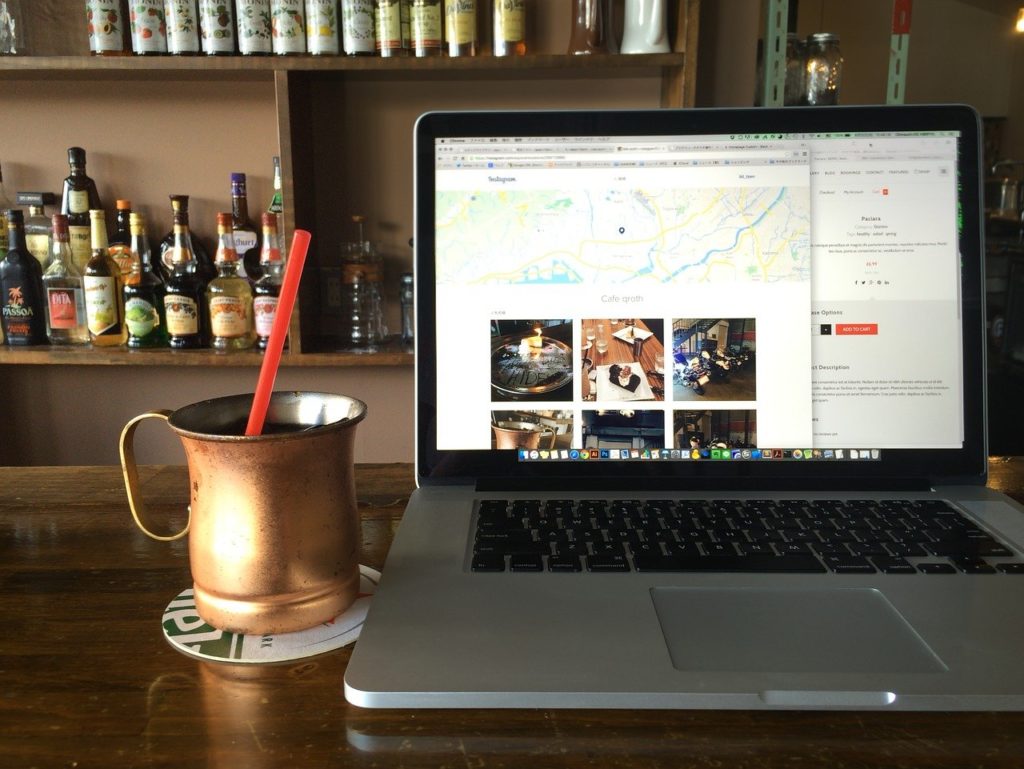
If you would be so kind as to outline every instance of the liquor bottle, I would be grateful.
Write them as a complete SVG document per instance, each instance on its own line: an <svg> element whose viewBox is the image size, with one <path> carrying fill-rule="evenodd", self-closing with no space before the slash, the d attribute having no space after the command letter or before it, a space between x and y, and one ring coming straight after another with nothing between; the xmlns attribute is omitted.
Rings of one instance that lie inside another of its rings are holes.
<svg viewBox="0 0 1024 769"><path fill-rule="evenodd" d="M83 273L87 319L91 340L94 346L115 346L124 344L126 336L122 290L123 282L120 271L110 252L104 211L95 209L89 211L91 224L91 256Z"/></svg>
<svg viewBox="0 0 1024 769"><path fill-rule="evenodd" d="M266 55L272 53L271 22L271 9L270 0L236 0L237 39L239 51L242 55Z"/></svg>
<svg viewBox="0 0 1024 769"><path fill-rule="evenodd" d="M261 219L263 241L260 260L262 275L254 287L254 324L257 337L256 348L263 352L267 346L277 311L283 276L284 263L278 233L278 219L276 213L264 212Z"/></svg>
<svg viewBox="0 0 1024 769"><path fill-rule="evenodd" d="M283 212L282 173L280 157L274 155L273 160L273 194L268 206L267 210L280 216Z"/></svg>
<svg viewBox="0 0 1024 769"><path fill-rule="evenodd" d="M339 28L337 10L338 4L337 0L306 0L305 6L306 22L306 41L308 52L314 55L338 55L340 51Z"/></svg>
<svg viewBox="0 0 1024 769"><path fill-rule="evenodd" d="M2 325L6 344L13 346L47 344L42 271L39 263L28 250L25 241L23 212L19 209L8 209L5 214L7 230L7 249L5 257L0 263L0 300L2 304Z"/></svg>
<svg viewBox="0 0 1024 769"><path fill-rule="evenodd" d="M407 56L409 43L407 28L403 22L403 17L408 17L408 0L375 0L376 47L380 56L388 57Z"/></svg>
<svg viewBox="0 0 1024 769"><path fill-rule="evenodd" d="M55 213L52 218L53 236L52 256L42 278L46 299L46 327L50 343L54 345L87 345L90 341L86 309L84 283L82 273L74 263L70 247L67 216Z"/></svg>
<svg viewBox="0 0 1024 769"><path fill-rule="evenodd" d="M303 0L271 0L271 13L272 41L273 53L280 55L298 55L306 52L304 5Z"/></svg>
<svg viewBox="0 0 1024 769"><path fill-rule="evenodd" d="M63 183L61 212L68 217L71 249L75 264L83 271L91 256L91 237L89 211L102 208L95 182L86 174L86 151L79 147L69 147L68 154L70 173Z"/></svg>
<svg viewBox="0 0 1024 769"><path fill-rule="evenodd" d="M210 55L233 55L235 51L235 24L233 16L233 7L230 0L199 0L199 13L201 48L203 53Z"/></svg>
<svg viewBox="0 0 1024 769"><path fill-rule="evenodd" d="M246 177L245 173L233 172L231 176L232 209L234 242L239 259L239 275L253 283L260 277L260 233L249 217L246 187Z"/></svg>
<svg viewBox="0 0 1024 769"><path fill-rule="evenodd" d="M175 55L189 55L198 53L200 48L198 14L195 0L165 0L165 12L167 32L167 45L169 53Z"/></svg>
<svg viewBox="0 0 1024 769"><path fill-rule="evenodd" d="M205 281L196 270L196 258L193 252L186 205L174 207L174 221L171 246L165 254L171 265L171 271L166 283L166 290L164 298L165 315L169 346L173 349L187 349L205 347L207 338L208 321L204 298Z"/></svg>
<svg viewBox="0 0 1024 769"><path fill-rule="evenodd" d="M133 52L137 55L161 55L167 53L167 34L165 10L163 0L131 0L129 11Z"/></svg>
<svg viewBox="0 0 1024 769"><path fill-rule="evenodd" d="M158 274L153 271L149 243L142 214L133 212L130 216L132 271L126 280L123 290L126 323L128 332L127 347L133 349L159 347L165 347L168 343L164 301L165 291L164 283Z"/></svg>
<svg viewBox="0 0 1024 769"><path fill-rule="evenodd" d="M124 0L86 0L86 12L90 51L93 55L112 56L128 55L131 51L129 36L129 25L127 9Z"/></svg>
<svg viewBox="0 0 1024 769"><path fill-rule="evenodd" d="M131 248L131 241L132 237L130 229L131 200L117 199L116 204L115 230L109 241L109 251L111 256L117 264L121 274L125 280L134 271L134 258Z"/></svg>
<svg viewBox="0 0 1024 769"><path fill-rule="evenodd" d="M410 12L411 22L411 44L415 57L429 57L440 56L442 52L443 36L443 24L441 0L411 0Z"/></svg>
<svg viewBox="0 0 1024 769"><path fill-rule="evenodd" d="M54 205L55 197L52 193L28 192L18 192L16 196L17 204L21 206L28 206L29 214L25 219L26 244L29 250L39 261L45 272L51 256L53 232L51 219L45 214L45 205Z"/></svg>
<svg viewBox="0 0 1024 769"><path fill-rule="evenodd" d="M445 0L445 37L447 44L448 55L452 57L469 56L476 56L479 50L477 15L477 0Z"/></svg>
<svg viewBox="0 0 1024 769"><path fill-rule="evenodd" d="M214 350L227 351L251 348L255 340L253 324L253 294L249 282L238 273L239 259L233 239L232 214L226 212L217 214L218 238L218 248L216 258L218 274L206 287L206 296L210 320L211 346Z"/></svg>
<svg viewBox="0 0 1024 769"><path fill-rule="evenodd" d="M374 55L376 51L374 0L341 0L343 40L343 47L346 55Z"/></svg>
<svg viewBox="0 0 1024 769"><path fill-rule="evenodd" d="M521 56L526 54L525 28L526 16L525 0L494 0L493 13L493 56Z"/></svg>
<svg viewBox="0 0 1024 769"><path fill-rule="evenodd" d="M7 247L7 235L6 212L14 208L14 204L10 199L7 194L4 187L2 171L2 166L0 166L0 259L4 258Z"/></svg>
<svg viewBox="0 0 1024 769"><path fill-rule="evenodd" d="M163 238L160 244L160 261L159 268L163 278L167 280L174 268L174 264L172 251L176 242L178 223L178 213L182 213L182 218L185 238L189 241L188 246L190 264L189 269L198 273L204 285L215 276L216 271L207 251L199 241L193 238L189 226L189 195L170 195L171 207L174 224L171 231Z"/></svg>

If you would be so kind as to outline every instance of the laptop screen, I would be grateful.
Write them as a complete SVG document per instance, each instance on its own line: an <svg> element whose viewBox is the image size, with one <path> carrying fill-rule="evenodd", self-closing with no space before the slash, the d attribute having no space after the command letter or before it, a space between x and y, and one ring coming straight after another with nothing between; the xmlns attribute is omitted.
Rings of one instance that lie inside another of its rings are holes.
<svg viewBox="0 0 1024 769"><path fill-rule="evenodd" d="M635 472L634 462L669 467L658 474L735 473L739 470L691 470L694 464L759 463L753 473L793 474L792 463L829 463L842 476L851 463L875 464L867 473L959 456L983 443L970 404L981 401L965 367L977 365L968 350L981 343L965 314L965 273L980 265L977 220L977 122L961 108L845 108L834 110L791 110L591 113L488 113L429 115L420 121L417 144L417 297L421 304L418 354L421 426L429 431L427 454L495 468L542 474L576 473L582 463L614 474ZM760 468L778 462L789 463L785 470Z"/></svg>

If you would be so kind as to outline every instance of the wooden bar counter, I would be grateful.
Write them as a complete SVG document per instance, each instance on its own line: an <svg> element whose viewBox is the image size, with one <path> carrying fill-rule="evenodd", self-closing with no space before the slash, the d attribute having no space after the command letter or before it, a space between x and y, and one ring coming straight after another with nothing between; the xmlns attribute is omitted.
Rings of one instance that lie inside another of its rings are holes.
<svg viewBox="0 0 1024 769"><path fill-rule="evenodd" d="M200 661L173 650L162 637L160 618L165 605L190 582L185 542L159 543L146 539L130 520L119 467L0 468L0 768L223 767L233 769L344 767L722 767L726 769L852 767L1024 767L1024 713L445 710L409 711L361 710L346 704L341 687L350 648L291 664L248 667ZM380 569L413 483L410 465L360 465L356 472L361 511L364 563ZM142 483L154 512L181 524L188 489L184 467L143 467ZM1024 459L992 458L990 485L1024 501Z"/></svg>

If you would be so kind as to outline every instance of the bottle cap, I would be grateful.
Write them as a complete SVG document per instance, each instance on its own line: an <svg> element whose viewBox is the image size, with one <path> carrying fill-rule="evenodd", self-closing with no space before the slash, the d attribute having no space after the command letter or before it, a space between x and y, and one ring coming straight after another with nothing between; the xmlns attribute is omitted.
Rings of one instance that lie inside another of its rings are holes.
<svg viewBox="0 0 1024 769"><path fill-rule="evenodd" d="M241 172L232 172L230 176L231 176L231 183L240 183L244 185L246 182L246 174Z"/></svg>
<svg viewBox="0 0 1024 769"><path fill-rule="evenodd" d="M5 216L9 225L23 225L24 220L23 217L23 211L20 209L9 209L4 212Z"/></svg>
<svg viewBox="0 0 1024 769"><path fill-rule="evenodd" d="M140 212L132 212L129 217L130 225L143 224L144 222L144 215Z"/></svg>
<svg viewBox="0 0 1024 769"><path fill-rule="evenodd" d="M131 210L131 201L124 199L116 199L116 209L120 211L121 210Z"/></svg>
<svg viewBox="0 0 1024 769"><path fill-rule="evenodd" d="M272 212L263 212L261 215L261 223L263 227L270 227L276 229L278 225L278 218L276 214Z"/></svg>
<svg viewBox="0 0 1024 769"><path fill-rule="evenodd" d="M76 166L84 165L86 161L86 154L84 149L80 147L70 147L68 150L68 155L69 165Z"/></svg>
<svg viewBox="0 0 1024 769"><path fill-rule="evenodd" d="M217 223L218 229L230 230L233 226L233 215L229 212L217 212Z"/></svg>
<svg viewBox="0 0 1024 769"><path fill-rule="evenodd" d="M53 215L51 219L53 228L55 235L62 233L67 233L68 229L68 220L67 215L58 213Z"/></svg>
<svg viewBox="0 0 1024 769"><path fill-rule="evenodd" d="M105 216L105 212L100 209L90 209L89 212L90 220L94 220L103 219Z"/></svg>
<svg viewBox="0 0 1024 769"><path fill-rule="evenodd" d="M188 212L189 195L173 194L168 197L170 197L172 210L176 211L181 210Z"/></svg>

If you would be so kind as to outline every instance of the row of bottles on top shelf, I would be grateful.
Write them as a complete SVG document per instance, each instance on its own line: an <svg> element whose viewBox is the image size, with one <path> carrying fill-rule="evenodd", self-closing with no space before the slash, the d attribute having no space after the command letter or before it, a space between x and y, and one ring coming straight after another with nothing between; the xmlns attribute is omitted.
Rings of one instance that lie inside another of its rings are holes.
<svg viewBox="0 0 1024 769"><path fill-rule="evenodd" d="M279 245L277 213L263 213L260 264L262 276L253 284L240 274L240 260L234 239L231 212L217 214L218 239L215 274L209 280L202 274L191 237L187 210L181 196L172 196L175 204L169 273L165 279L153 265L143 214L130 212L128 245L115 244L108 238L104 210L90 209L90 258L82 270L72 257L69 216L54 213L51 256L44 269L28 248L23 210L11 208L5 212L7 234L6 253L0 264L4 340L7 345L92 345L98 347L125 345L130 348L170 347L174 349L211 348L222 351L265 348L277 309L285 262Z"/></svg>
<svg viewBox="0 0 1024 769"><path fill-rule="evenodd" d="M47 193L18 193L19 204L29 206L29 215L12 205L0 179L0 296L2 306L4 341L9 345L36 344L82 344L185 348L212 346L221 350L264 345L276 309L283 265L278 236L278 215L282 209L279 161L275 157L275 192L259 229L249 219L244 173L231 174L232 212L218 215L218 246L216 263L189 229L188 195L170 195L174 227L160 243L158 258L153 262L142 214L132 211L130 201L118 200L115 233L108 239L106 221L95 183L86 173L84 149L73 147L68 150L71 172L64 182L60 215L46 217L44 206L55 198Z"/></svg>
<svg viewBox="0 0 1024 769"><path fill-rule="evenodd" d="M484 48L480 30L486 10L489 17L491 54L495 56L517 56L526 54L529 0L233 0L87 0L85 12L91 52L102 55L136 54L281 55L309 54L320 55L441 56L477 56ZM569 54L614 53L619 50L612 33L612 0L572 0ZM626 0L622 53L668 53L665 0Z"/></svg>

